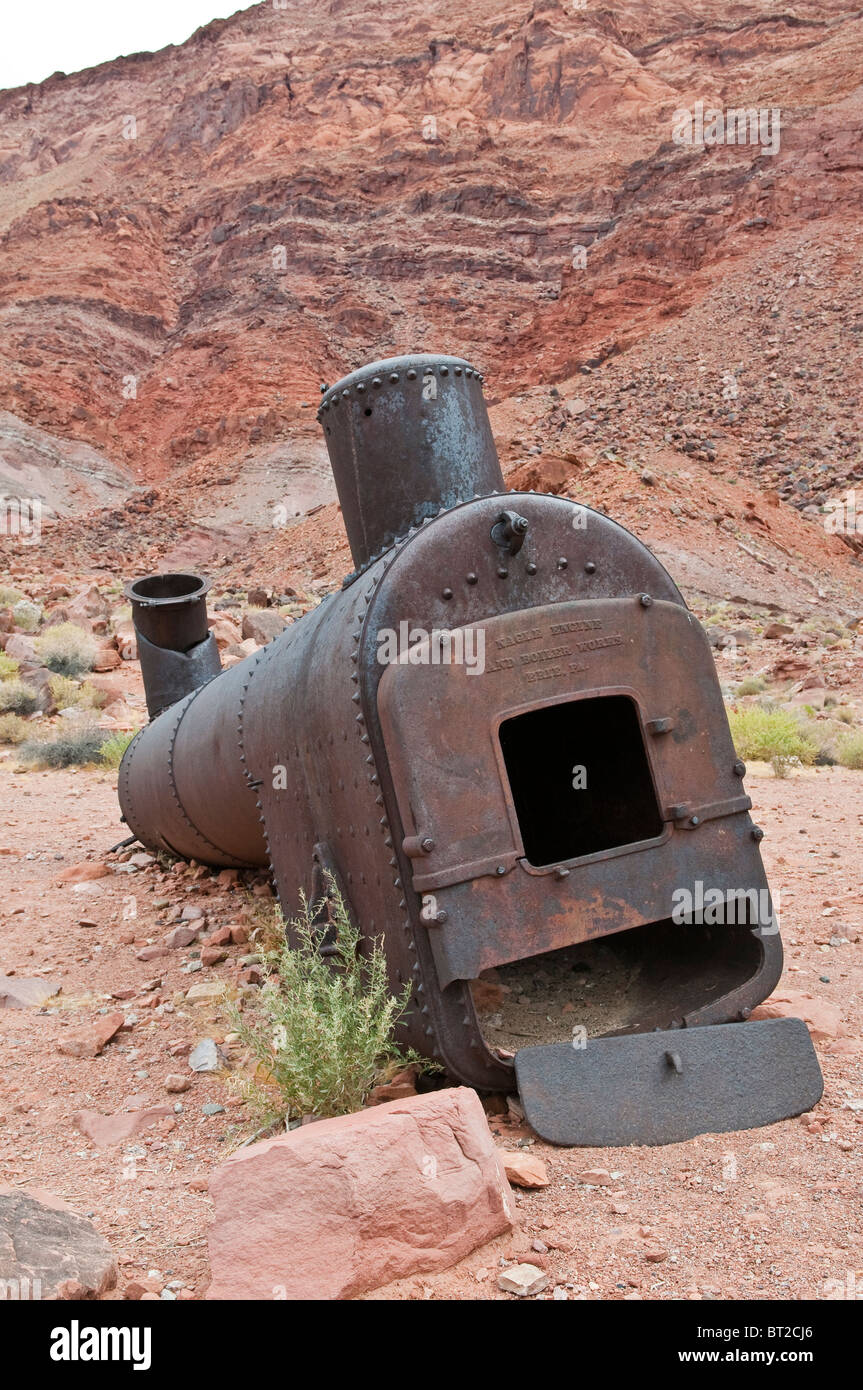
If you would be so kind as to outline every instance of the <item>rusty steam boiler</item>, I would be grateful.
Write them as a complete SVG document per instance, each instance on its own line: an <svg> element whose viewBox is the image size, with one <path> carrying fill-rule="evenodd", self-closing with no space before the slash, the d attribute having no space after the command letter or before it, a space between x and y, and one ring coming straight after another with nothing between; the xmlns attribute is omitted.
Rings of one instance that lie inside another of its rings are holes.
<svg viewBox="0 0 863 1390"><path fill-rule="evenodd" d="M394 987L413 984L404 1038L462 1082L484 1091L519 1091L529 1123L552 1143L596 1146L677 1141L696 1134L764 1124L812 1107L822 1092L821 1076L806 1027L797 1019L744 1022L780 978L782 951L740 763L735 753L707 637L655 555L612 519L562 497L506 491L484 403L481 374L456 356L411 355L373 363L325 389L319 410L355 566L340 588L252 657L221 673L206 618L206 584L189 575L152 576L130 584L152 719L129 746L119 774L119 798L128 827L143 844L215 866L269 866L287 917L296 909L299 888L317 897L331 872L366 940L383 937Z"/></svg>

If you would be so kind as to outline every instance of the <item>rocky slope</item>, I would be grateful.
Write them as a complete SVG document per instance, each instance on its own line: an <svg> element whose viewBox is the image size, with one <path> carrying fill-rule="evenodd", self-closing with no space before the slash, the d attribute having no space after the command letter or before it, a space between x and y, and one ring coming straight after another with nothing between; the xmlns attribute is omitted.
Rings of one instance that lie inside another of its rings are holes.
<svg viewBox="0 0 863 1390"><path fill-rule="evenodd" d="M664 447L779 489L797 506L818 505L859 478L860 301L855 219L860 197L860 15L837 0L818 0L781 13L768 3L735 4L719 18L700 0L621 8L480 0L468 9L446 0L429 9L338 0L314 10L289 0L283 9L264 3L200 30L185 44L0 94L0 408L55 437L60 472L81 470L73 443L87 443L137 484L158 485L157 498L58 536L58 544L111 565L139 539L164 542L164 515L189 514L217 532L201 555L256 553L281 502L290 516L327 499L325 455L312 418L319 383L381 353L436 346L462 352L483 366L503 411L508 462L567 446L594 460L610 449L636 463ZM780 109L782 139L775 155L757 145L681 146L671 140L673 111L695 104ZM579 411L522 409L519 395L555 386ZM52 484L63 511L81 512L62 477Z"/></svg>

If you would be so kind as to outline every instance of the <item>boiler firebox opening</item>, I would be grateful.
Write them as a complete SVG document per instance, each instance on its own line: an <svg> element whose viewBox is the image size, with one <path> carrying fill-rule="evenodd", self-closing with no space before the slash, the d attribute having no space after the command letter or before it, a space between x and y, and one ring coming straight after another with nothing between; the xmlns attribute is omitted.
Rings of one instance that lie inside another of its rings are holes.
<svg viewBox="0 0 863 1390"><path fill-rule="evenodd" d="M528 711L503 722L499 735L526 857L533 866L547 865L654 838L662 832L662 821L645 751L636 704L627 696L615 695L571 701Z"/></svg>

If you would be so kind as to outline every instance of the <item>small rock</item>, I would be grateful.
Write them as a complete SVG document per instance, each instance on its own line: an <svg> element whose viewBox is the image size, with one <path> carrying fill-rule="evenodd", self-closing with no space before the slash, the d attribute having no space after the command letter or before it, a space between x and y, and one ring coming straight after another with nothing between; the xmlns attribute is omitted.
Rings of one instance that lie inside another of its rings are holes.
<svg viewBox="0 0 863 1390"><path fill-rule="evenodd" d="M526 1150L511 1151L503 1150L501 1156L507 1179L516 1186L531 1189L546 1188L550 1181L545 1163L542 1159Z"/></svg>
<svg viewBox="0 0 863 1390"><path fill-rule="evenodd" d="M124 1016L119 1013L112 1013L99 1018L86 1030L61 1039L58 1044L58 1050L65 1055L81 1058L98 1056L106 1045L111 1040L124 1024Z"/></svg>
<svg viewBox="0 0 863 1390"><path fill-rule="evenodd" d="M40 1007L49 999L59 992L61 985L59 980L51 978L11 977L0 975L0 1008L23 1009L31 1007Z"/></svg>
<svg viewBox="0 0 863 1390"><path fill-rule="evenodd" d="M199 1042L189 1056L189 1066L195 1073L214 1073L225 1069L230 1066L229 1060L213 1039L205 1038Z"/></svg>
<svg viewBox="0 0 863 1390"><path fill-rule="evenodd" d="M228 958L228 954L227 950L212 946L206 946L202 949L200 958L203 966L210 967L217 965L223 962Z"/></svg>
<svg viewBox="0 0 863 1390"><path fill-rule="evenodd" d="M136 953L136 957L139 961L146 962L166 956L170 953L170 948L166 945L160 945L154 944L143 947Z"/></svg>
<svg viewBox="0 0 863 1390"><path fill-rule="evenodd" d="M107 876L110 872L106 864L89 861L85 861L69 867L61 872L57 877L59 882L70 883L78 883L96 880Z"/></svg>
<svg viewBox="0 0 863 1390"><path fill-rule="evenodd" d="M162 1105L109 1115L89 1110L80 1111L73 1116L73 1124L99 1148L113 1146L124 1142L173 1113L171 1105Z"/></svg>
<svg viewBox="0 0 863 1390"><path fill-rule="evenodd" d="M165 1088L168 1093L173 1094L181 1093L186 1091L191 1087L191 1082L188 1077L176 1074L168 1074L165 1079Z"/></svg>
<svg viewBox="0 0 863 1390"><path fill-rule="evenodd" d="M503 1271L499 1274L497 1282L500 1289L521 1297L534 1295L542 1291L548 1286L549 1276L535 1265L529 1264L517 1264Z"/></svg>
<svg viewBox="0 0 863 1390"><path fill-rule="evenodd" d="M274 609L261 609L243 613L242 634L244 639L251 639L261 645L267 644L281 633L287 625L287 620Z"/></svg>
<svg viewBox="0 0 863 1390"><path fill-rule="evenodd" d="M191 986L186 995L186 1002L196 1006L201 1006L211 1004L224 998L225 986L217 981L204 981Z"/></svg>
<svg viewBox="0 0 863 1390"><path fill-rule="evenodd" d="M607 1170L597 1168L583 1171L579 1176L579 1180L586 1184L598 1186L609 1186L613 1183L611 1173Z"/></svg>
<svg viewBox="0 0 863 1390"><path fill-rule="evenodd" d="M204 940L204 945L208 947L222 947L232 944L232 928L229 926L223 926L210 933Z"/></svg>
<svg viewBox="0 0 863 1390"><path fill-rule="evenodd" d="M373 1088L366 1100L366 1104L371 1106L416 1095L416 1079L418 1072L418 1067L412 1065L401 1070L394 1075L389 1082L381 1084Z"/></svg>
<svg viewBox="0 0 863 1390"><path fill-rule="evenodd" d="M200 929L187 924L180 924L173 929L165 939L165 945L172 950L188 947L197 940Z"/></svg>
<svg viewBox="0 0 863 1390"><path fill-rule="evenodd" d="M207 1116L214 1116L218 1114L225 1113L225 1107L219 1103L211 1102L203 1105L202 1108L202 1113Z"/></svg>

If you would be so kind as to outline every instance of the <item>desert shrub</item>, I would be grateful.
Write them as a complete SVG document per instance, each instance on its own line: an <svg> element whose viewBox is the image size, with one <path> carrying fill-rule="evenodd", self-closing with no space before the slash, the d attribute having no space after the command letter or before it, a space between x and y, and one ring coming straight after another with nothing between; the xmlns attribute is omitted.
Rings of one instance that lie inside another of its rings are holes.
<svg viewBox="0 0 863 1390"><path fill-rule="evenodd" d="M106 766L113 769L118 769L125 752L135 735L134 732L119 732L104 740L99 753L99 760Z"/></svg>
<svg viewBox="0 0 863 1390"><path fill-rule="evenodd" d="M97 646L92 636L74 624L65 623L49 629L37 639L38 652L45 666L51 671L61 675L72 677L79 676L92 669L96 654Z"/></svg>
<svg viewBox="0 0 863 1390"><path fill-rule="evenodd" d="M317 917L326 902L310 903L302 894L300 916L289 924L296 944L292 946L284 936L272 950L260 952L268 978L241 1013L234 1005L229 1010L233 1027L257 1063L254 1079L234 1078L233 1082L260 1119L269 1123L310 1114L325 1118L358 1110L390 1061L414 1061L413 1054L400 1051L393 1039L393 1029L407 1008L410 984L397 996L390 993L385 954L380 940L374 940L370 953L360 956L360 936L334 883L330 881L328 941L336 948L332 956L321 955Z"/></svg>
<svg viewBox="0 0 863 1390"><path fill-rule="evenodd" d="M29 729L27 722L14 713L0 714L0 744L18 745L26 739Z"/></svg>
<svg viewBox="0 0 863 1390"><path fill-rule="evenodd" d="M105 733L92 725L83 725L60 731L54 738L43 741L27 741L20 749L22 761L45 767L58 768L88 765L98 761L100 751L105 742Z"/></svg>
<svg viewBox="0 0 863 1390"><path fill-rule="evenodd" d="M13 608L18 603L24 600L25 596L18 590L4 585L0 585L0 607L5 608Z"/></svg>
<svg viewBox="0 0 863 1390"><path fill-rule="evenodd" d="M854 721L855 713L853 708L849 706L838 706L835 712L835 717L845 724L852 724Z"/></svg>
<svg viewBox="0 0 863 1390"><path fill-rule="evenodd" d="M74 707L78 702L80 688L78 683L71 678L63 675L53 675L49 682L49 686L53 700L58 709Z"/></svg>
<svg viewBox="0 0 863 1390"><path fill-rule="evenodd" d="M42 609L38 604L26 599L22 599L14 605L12 611L16 625L23 631L30 633L34 632L38 629L42 616Z"/></svg>
<svg viewBox="0 0 863 1390"><path fill-rule="evenodd" d="M743 679L738 686L736 692L736 697L744 697L758 694L764 691L766 687L766 682L762 677L754 676L748 676Z"/></svg>
<svg viewBox="0 0 863 1390"><path fill-rule="evenodd" d="M19 664L17 660L6 655L6 652L0 651L0 681L5 681L17 675L19 668Z"/></svg>
<svg viewBox="0 0 863 1390"><path fill-rule="evenodd" d="M54 675L49 683L52 696L58 709L71 708L90 710L102 708L108 699L105 693L86 682L82 684L65 675Z"/></svg>
<svg viewBox="0 0 863 1390"><path fill-rule="evenodd" d="M793 712L779 708L769 709L758 706L750 706L742 709L732 708L729 712L729 721L735 747L741 758L760 760L770 762L777 776L784 776L794 766L812 764L817 752L815 745L803 732Z"/></svg>
<svg viewBox="0 0 863 1390"><path fill-rule="evenodd" d="M11 713L19 715L24 715L32 713L36 710L38 702L37 692L29 685L19 679L11 679L0 682L0 713Z"/></svg>
<svg viewBox="0 0 863 1390"><path fill-rule="evenodd" d="M843 766L856 770L863 770L863 733L859 731L842 739L839 744L838 750L839 760Z"/></svg>

